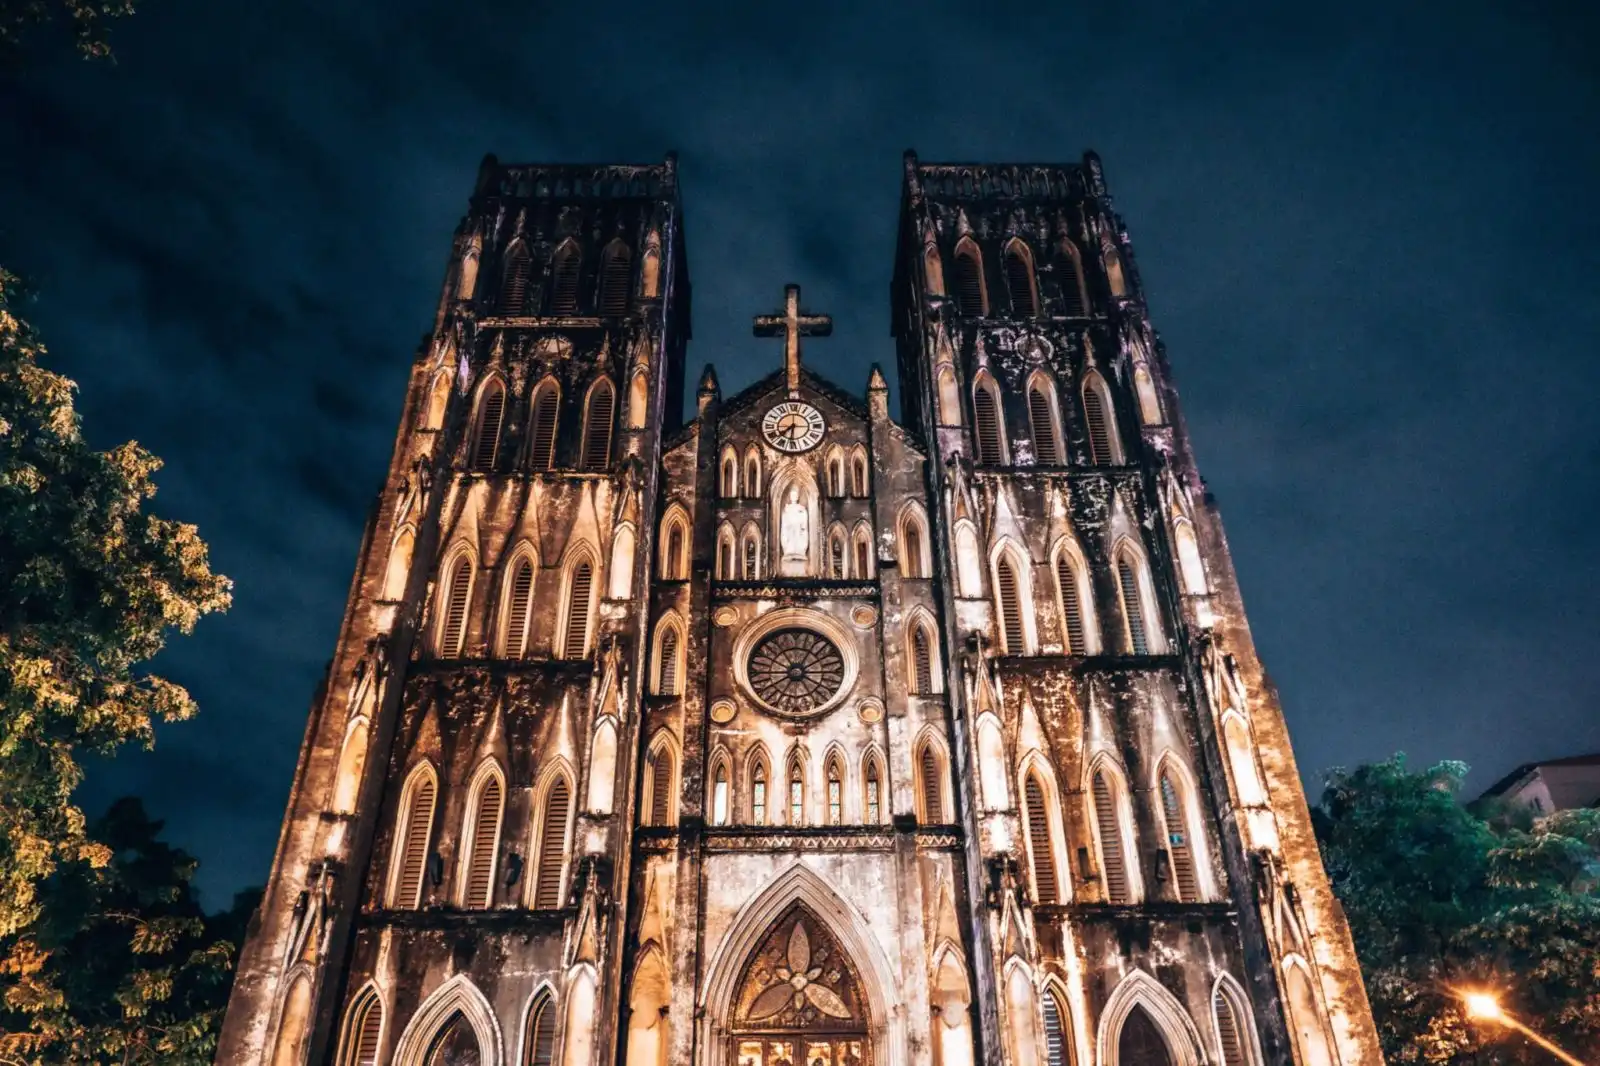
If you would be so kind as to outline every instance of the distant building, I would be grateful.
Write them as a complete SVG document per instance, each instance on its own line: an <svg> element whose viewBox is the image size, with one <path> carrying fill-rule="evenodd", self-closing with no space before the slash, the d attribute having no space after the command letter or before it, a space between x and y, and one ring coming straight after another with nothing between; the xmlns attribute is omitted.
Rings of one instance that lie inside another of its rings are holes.
<svg viewBox="0 0 1600 1066"><path fill-rule="evenodd" d="M1516 768L1484 792L1480 800L1499 798L1513 804L1529 807L1538 815L1560 810L1600 806L1600 752L1584 755L1524 764Z"/></svg>

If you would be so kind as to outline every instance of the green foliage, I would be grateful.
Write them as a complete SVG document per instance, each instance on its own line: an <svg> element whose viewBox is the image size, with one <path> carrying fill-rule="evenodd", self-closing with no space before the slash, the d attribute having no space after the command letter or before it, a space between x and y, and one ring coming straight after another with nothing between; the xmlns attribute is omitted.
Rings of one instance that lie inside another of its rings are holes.
<svg viewBox="0 0 1600 1066"><path fill-rule="evenodd" d="M1423 772L1409 772L1401 755L1385 762L1331 773L1315 821L1325 864L1349 921L1388 1062L1468 1065L1548 1062L1548 1056L1514 1033L1466 1020L1457 990L1491 989L1511 1015L1582 1057L1600 1047L1600 810L1566 811L1535 821L1498 810L1474 812L1460 805L1458 795L1467 767L1446 762Z"/></svg>
<svg viewBox="0 0 1600 1066"><path fill-rule="evenodd" d="M151 745L155 721L187 719L196 709L184 688L137 668L161 649L170 628L188 633L201 615L228 607L231 584L209 570L206 547L193 527L143 513L160 461L133 442L102 453L85 444L72 403L74 384L38 365L44 351L33 332L14 312L17 279L0 269L0 938L11 937L39 916L36 888L63 860L105 865L110 854L84 834L84 818L70 798L83 773L76 756L83 750L108 754L129 742Z"/></svg>
<svg viewBox="0 0 1600 1066"><path fill-rule="evenodd" d="M189 887L197 863L190 856L158 839L161 823L151 820L137 798L119 800L90 831L110 851L110 864L100 869L85 861L62 864L41 888L42 916L24 935L16 938L0 972L5 991L0 1016L11 1036L3 1040L0 1056L24 1063L206 1064L211 1061L230 985L233 956L244 929L240 910L255 903L244 897L231 912L207 918Z"/></svg>
<svg viewBox="0 0 1600 1066"><path fill-rule="evenodd" d="M22 53L24 41L39 29L68 29L81 56L88 59L110 58L111 51L107 38L108 23L113 19L133 14L134 0L0 0L0 65L10 65Z"/></svg>

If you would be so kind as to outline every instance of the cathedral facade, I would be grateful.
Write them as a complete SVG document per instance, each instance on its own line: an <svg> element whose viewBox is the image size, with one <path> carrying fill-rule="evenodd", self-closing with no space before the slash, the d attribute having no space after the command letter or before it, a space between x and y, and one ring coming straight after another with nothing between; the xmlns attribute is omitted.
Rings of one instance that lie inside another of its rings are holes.
<svg viewBox="0 0 1600 1066"><path fill-rule="evenodd" d="M242 1066L1369 1066L1382 1062L1346 926L1323 872L1279 703L1254 651L1221 524L1199 476L1127 238L1093 154L1070 166L930 165L906 154L891 296L900 418L878 367L857 392L807 371L803 345L831 329L791 285L754 325L772 374L726 398L709 366L685 398L691 295L675 161L643 166L482 165L428 335L416 356L386 485L370 517L335 654L314 701L269 884L242 955L217 1062Z"/></svg>

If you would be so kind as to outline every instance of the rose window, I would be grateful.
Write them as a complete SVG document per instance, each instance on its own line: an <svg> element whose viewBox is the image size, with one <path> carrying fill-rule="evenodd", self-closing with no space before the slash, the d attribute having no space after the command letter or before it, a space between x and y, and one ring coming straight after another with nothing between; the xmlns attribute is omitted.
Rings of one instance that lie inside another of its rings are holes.
<svg viewBox="0 0 1600 1066"><path fill-rule="evenodd" d="M761 701L780 713L805 714L827 703L839 692L844 679L845 665L841 652L830 640L813 630L798 628L776 630L762 638L751 651L747 671L750 687Z"/></svg>

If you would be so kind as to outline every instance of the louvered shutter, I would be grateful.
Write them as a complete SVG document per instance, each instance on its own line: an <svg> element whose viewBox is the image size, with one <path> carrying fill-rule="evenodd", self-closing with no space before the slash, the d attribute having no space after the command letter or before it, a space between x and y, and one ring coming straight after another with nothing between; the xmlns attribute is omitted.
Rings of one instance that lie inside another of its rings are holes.
<svg viewBox="0 0 1600 1066"><path fill-rule="evenodd" d="M920 771L922 790L923 811L925 824L942 824L944 820L941 785L938 760L931 746L924 746L920 759Z"/></svg>
<svg viewBox="0 0 1600 1066"><path fill-rule="evenodd" d="M610 459L615 400L614 390L609 381L601 380L590 392L582 452L583 469L592 471L603 470L609 466Z"/></svg>
<svg viewBox="0 0 1600 1066"><path fill-rule="evenodd" d="M976 437L977 462L983 464L998 464L1003 462L1003 454L999 411L997 398L990 387L979 385L973 395Z"/></svg>
<svg viewBox="0 0 1600 1066"><path fill-rule="evenodd" d="M383 1014L381 1003L370 993L358 1006L357 1020L351 1030L348 1057L345 1066L377 1066Z"/></svg>
<svg viewBox="0 0 1600 1066"><path fill-rule="evenodd" d="M999 601L999 618L1004 652L1010 654L1022 654L1025 648L1024 631L1018 576L1011 558L1002 558L997 565L997 590Z"/></svg>
<svg viewBox="0 0 1600 1066"><path fill-rule="evenodd" d="M660 647L659 678L658 693L664 695L678 695L678 664L679 634L675 628L668 628L662 637Z"/></svg>
<svg viewBox="0 0 1600 1066"><path fill-rule="evenodd" d="M1125 555L1119 555L1117 561L1118 577L1125 618L1129 632L1131 652L1136 655L1148 655L1150 650L1139 583L1133 566Z"/></svg>
<svg viewBox="0 0 1600 1066"><path fill-rule="evenodd" d="M556 781L551 787L546 799L540 839L539 862L534 905L536 909L555 909L561 905L562 872L566 856L567 827L571 804L571 793L564 778Z"/></svg>
<svg viewBox="0 0 1600 1066"><path fill-rule="evenodd" d="M1066 633L1068 654L1087 654L1087 645L1077 571L1066 553L1062 551L1056 558L1056 574L1063 615L1062 622Z"/></svg>
<svg viewBox="0 0 1600 1066"><path fill-rule="evenodd" d="M472 572L471 560L463 556L457 560L451 573L447 590L440 645L440 653L442 658L455 658L460 656L463 648Z"/></svg>
<svg viewBox="0 0 1600 1066"><path fill-rule="evenodd" d="M631 252L627 246L619 242L614 242L607 248L602 268L600 286L599 310L601 315L614 316L626 314L629 308L631 293Z"/></svg>
<svg viewBox="0 0 1600 1066"><path fill-rule="evenodd" d="M1064 313L1071 317L1083 317L1085 310L1081 285L1081 269L1077 257L1069 251L1060 256L1060 282Z"/></svg>
<svg viewBox="0 0 1600 1066"><path fill-rule="evenodd" d="M1190 843L1183 799L1169 770L1164 770L1161 775L1160 785L1168 848L1176 880L1179 901L1194 902L1200 898L1193 851Z"/></svg>
<svg viewBox="0 0 1600 1066"><path fill-rule="evenodd" d="M505 394L502 388L494 387L484 396L479 415L479 420L471 458L472 470L485 473L494 469L504 412Z"/></svg>
<svg viewBox="0 0 1600 1066"><path fill-rule="evenodd" d="M593 569L589 560L583 560L575 567L572 573L568 601L568 607L563 647L563 657L569 659L583 658L587 654L590 605L593 581Z"/></svg>
<svg viewBox="0 0 1600 1066"><path fill-rule="evenodd" d="M659 826L670 825L670 804L672 781L672 762L671 755L666 749L662 749L654 756L653 765L650 804L650 824Z"/></svg>
<svg viewBox="0 0 1600 1066"><path fill-rule="evenodd" d="M1006 276L1013 315L1021 316L1033 316L1037 314L1033 293L1032 272L1029 263L1022 254L1013 251L1006 254L1005 261Z"/></svg>
<svg viewBox="0 0 1600 1066"><path fill-rule="evenodd" d="M1232 1004L1226 995L1218 988L1214 998L1214 1016L1222 1052L1222 1066L1246 1066L1245 1045L1242 1030Z"/></svg>
<svg viewBox="0 0 1600 1066"><path fill-rule="evenodd" d="M496 845L500 826L502 790L498 778L491 777L485 781L480 789L473 819L473 829L464 897L464 906L469 909L484 909L492 903Z"/></svg>
<svg viewBox="0 0 1600 1066"><path fill-rule="evenodd" d="M537 389L533 404L533 416L530 436L531 458L533 469L546 470L553 468L555 447L559 417L559 394L556 386L546 382Z"/></svg>
<svg viewBox="0 0 1600 1066"><path fill-rule="evenodd" d="M1127 904L1130 898L1127 873L1123 851L1123 843L1119 827L1120 821L1110 786L1103 771L1098 771L1093 775L1092 786L1096 819L1100 837L1101 865L1109 901L1114 904Z"/></svg>
<svg viewBox="0 0 1600 1066"><path fill-rule="evenodd" d="M501 308L503 315L516 316L525 313L529 273L529 255L524 245L519 244L509 254L505 262L501 298Z"/></svg>
<svg viewBox="0 0 1600 1066"><path fill-rule="evenodd" d="M977 255L969 250L965 250L955 258L955 291L959 310L962 314L976 316L984 314L981 279L981 268Z"/></svg>
<svg viewBox="0 0 1600 1066"><path fill-rule="evenodd" d="M933 681L931 647L927 630L921 626L913 628L912 643L913 672L912 685L913 692L919 694L928 694L934 691Z"/></svg>
<svg viewBox="0 0 1600 1066"><path fill-rule="evenodd" d="M427 859L435 800L435 787L432 779L422 778L413 787L405 813L403 832L403 844L399 857L399 869L395 883L396 887L393 905L399 908L415 909L420 906L420 896Z"/></svg>
<svg viewBox="0 0 1600 1066"><path fill-rule="evenodd" d="M1058 900L1058 885L1043 789L1035 775L1029 773L1025 788L1026 815L1033 862L1034 880L1040 904L1055 904Z"/></svg>
<svg viewBox="0 0 1600 1066"><path fill-rule="evenodd" d="M507 615L506 654L508 658L519 659L525 654L531 594L534 574L532 565L526 558L518 561L512 580Z"/></svg>
<svg viewBox="0 0 1600 1066"><path fill-rule="evenodd" d="M558 254L553 265L550 313L554 315L572 315L577 312L578 298L578 285L581 272L581 256L573 245L565 245Z"/></svg>
<svg viewBox="0 0 1600 1066"><path fill-rule="evenodd" d="M1044 1021L1045 1043L1045 1066L1068 1066L1064 1017L1064 1012L1054 992L1047 990L1042 997L1041 1004Z"/></svg>
<svg viewBox="0 0 1600 1066"><path fill-rule="evenodd" d="M1103 397L1098 388L1091 385L1083 390L1082 396L1089 441L1092 462L1098 465L1110 463L1114 456L1112 449L1106 405Z"/></svg>
<svg viewBox="0 0 1600 1066"><path fill-rule="evenodd" d="M524 1066L552 1066L556 1023L548 994L542 996L530 1011L526 1035L524 1041Z"/></svg>
<svg viewBox="0 0 1600 1066"><path fill-rule="evenodd" d="M1042 465L1059 465L1061 461L1050 401L1042 388L1034 386L1028 392L1030 420L1036 461Z"/></svg>

